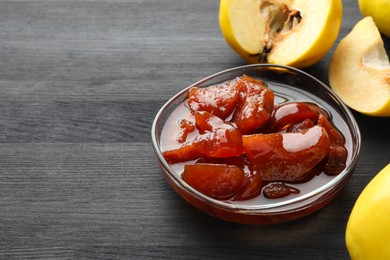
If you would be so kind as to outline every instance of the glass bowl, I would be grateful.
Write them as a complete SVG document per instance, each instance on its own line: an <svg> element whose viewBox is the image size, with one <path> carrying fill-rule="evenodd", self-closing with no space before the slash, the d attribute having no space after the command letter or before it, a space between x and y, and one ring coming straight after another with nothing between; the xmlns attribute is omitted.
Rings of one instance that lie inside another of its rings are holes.
<svg viewBox="0 0 390 260"><path fill-rule="evenodd" d="M284 66L264 64L258 64L239 67L226 70L207 77L184 89L168 101L157 114L153 123L151 131L153 146L157 159L165 177L177 193L195 207L211 215L224 220L238 223L253 224L275 224L294 220L314 212L326 205L334 198L347 183L358 160L361 144L361 138L358 126L352 114L343 102L324 84L310 75L297 69ZM180 169L166 162L162 154L162 137L171 133L163 133L164 125L170 117L178 115L172 114L179 105L186 99L189 88L194 86L205 87L228 81L245 74L265 81L275 94L275 103L282 103L288 101L300 101L313 102L326 110L331 116L334 124L342 133L345 137L348 156L345 169L339 175L333 176L321 174L306 183L298 184L300 190L299 194L280 199L256 198L244 201L227 201L213 199L197 191L182 180Z"/></svg>

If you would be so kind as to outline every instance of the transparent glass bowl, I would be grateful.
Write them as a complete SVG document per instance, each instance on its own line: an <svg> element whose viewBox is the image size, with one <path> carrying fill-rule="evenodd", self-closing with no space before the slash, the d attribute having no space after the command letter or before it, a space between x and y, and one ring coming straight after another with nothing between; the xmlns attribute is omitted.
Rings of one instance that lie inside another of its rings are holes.
<svg viewBox="0 0 390 260"><path fill-rule="evenodd" d="M283 66L263 64L257 64L228 69L205 78L184 89L168 101L157 114L153 123L151 132L154 151L160 166L166 178L172 187L187 201L195 207L213 216L228 221L249 224L275 224L294 220L300 218L316 211L330 202L347 183L358 160L361 144L361 138L358 126L352 114L342 101L324 84L310 75L297 69ZM282 103L288 101L302 101L313 102L326 109L331 115L337 128L342 132L346 139L346 147L348 151L347 165L343 172L336 176L327 176L323 174L317 176L307 183L299 184L300 194L281 199L273 199L257 198L247 201L224 201L213 199L197 191L182 180L180 172L167 162L162 155L161 144L162 132L165 124L172 113L187 97L188 89L194 86L205 87L229 81L244 74L261 79L267 83L269 88L275 92L275 103Z"/></svg>

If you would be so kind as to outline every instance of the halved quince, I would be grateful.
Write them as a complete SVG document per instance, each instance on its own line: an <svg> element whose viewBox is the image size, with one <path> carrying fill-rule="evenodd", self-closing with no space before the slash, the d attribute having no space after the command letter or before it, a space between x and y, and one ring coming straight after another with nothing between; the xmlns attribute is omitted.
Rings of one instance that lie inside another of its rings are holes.
<svg viewBox="0 0 390 260"><path fill-rule="evenodd" d="M287 65L302 68L309 66L317 62L327 53L334 43L338 35L340 29L342 17L342 0L317 0L313 1L301 0L221 0L219 19L221 31L228 44L244 59L250 63L269 63Z"/></svg>
<svg viewBox="0 0 390 260"><path fill-rule="evenodd" d="M338 96L351 108L364 114L372 116L390 116L390 66L389 59L384 48L384 44L380 34L372 18L366 17L359 21L348 35L340 41L332 57L329 68L329 82L331 87Z"/></svg>

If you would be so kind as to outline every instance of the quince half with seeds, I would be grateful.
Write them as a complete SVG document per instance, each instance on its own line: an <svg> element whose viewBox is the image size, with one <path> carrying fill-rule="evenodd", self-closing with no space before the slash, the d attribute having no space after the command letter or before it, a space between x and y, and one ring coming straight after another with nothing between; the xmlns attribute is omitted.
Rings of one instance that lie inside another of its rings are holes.
<svg viewBox="0 0 390 260"><path fill-rule="evenodd" d="M222 33L228 44L245 60L249 63L268 63L291 66L299 68L307 67L319 61L329 50L333 45L338 35L340 29L342 18L342 0L317 0L313 1L301 0L221 0L220 5L219 22Z"/></svg>

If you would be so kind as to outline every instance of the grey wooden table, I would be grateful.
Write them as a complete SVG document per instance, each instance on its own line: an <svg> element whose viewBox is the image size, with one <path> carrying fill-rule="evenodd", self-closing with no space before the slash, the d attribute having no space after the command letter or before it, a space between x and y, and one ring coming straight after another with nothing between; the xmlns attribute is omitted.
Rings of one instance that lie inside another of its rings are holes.
<svg viewBox="0 0 390 260"><path fill-rule="evenodd" d="M184 201L172 190L164 178L155 160L151 144L150 130L152 121L159 108L172 96L184 87L210 74L229 68L245 64L230 48L221 36L218 23L219 1L167 0L98 0L94 1L18 0L0 1L0 259L67 259L80 258L103 259L292 259L347 259L348 255L344 241L345 226L351 209L359 193L374 175L389 162L390 118L372 118L354 113L361 129L363 141L361 157L351 180L339 196L319 212L294 222L271 226L249 226L224 222L199 212ZM361 17L355 0L344 1L344 18L338 42ZM305 71L328 83L326 72L333 49L325 58ZM387 38L386 45L388 51L390 46Z"/></svg>

